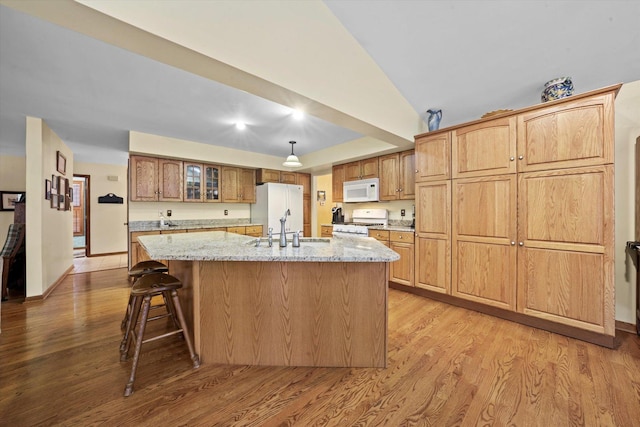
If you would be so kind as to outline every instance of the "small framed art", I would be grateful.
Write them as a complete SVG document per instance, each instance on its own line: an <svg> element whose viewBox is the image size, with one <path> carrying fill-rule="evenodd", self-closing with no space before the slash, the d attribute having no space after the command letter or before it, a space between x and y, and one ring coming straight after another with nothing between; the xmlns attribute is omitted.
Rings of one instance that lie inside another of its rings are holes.
<svg viewBox="0 0 640 427"><path fill-rule="evenodd" d="M66 174L66 157L59 151L57 151L57 161L56 165L57 169L58 172L64 175Z"/></svg>

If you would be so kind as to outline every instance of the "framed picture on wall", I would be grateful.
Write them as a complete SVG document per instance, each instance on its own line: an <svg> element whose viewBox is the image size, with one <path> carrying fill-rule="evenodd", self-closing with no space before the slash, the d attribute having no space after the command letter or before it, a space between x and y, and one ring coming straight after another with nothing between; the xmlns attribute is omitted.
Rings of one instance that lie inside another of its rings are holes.
<svg viewBox="0 0 640 427"><path fill-rule="evenodd" d="M45 179L45 198L46 200L50 200L51 198L51 191L52 181L48 179Z"/></svg>
<svg viewBox="0 0 640 427"><path fill-rule="evenodd" d="M51 194L53 195L57 195L58 193L57 188L58 190L58 180L56 175L52 175L51 184Z"/></svg>
<svg viewBox="0 0 640 427"><path fill-rule="evenodd" d="M20 201L23 196L23 192L4 191L0 191L0 211L14 211L16 202Z"/></svg>
<svg viewBox="0 0 640 427"><path fill-rule="evenodd" d="M66 209L65 201L66 197L64 194L60 194L56 197L58 197L58 205L57 209L60 211L62 211Z"/></svg>
<svg viewBox="0 0 640 427"><path fill-rule="evenodd" d="M57 151L57 171L65 176L66 172L66 157L59 151Z"/></svg>
<svg viewBox="0 0 640 427"><path fill-rule="evenodd" d="M52 193L50 201L51 203L51 208L54 209L58 209L59 205L59 196L56 194L54 194Z"/></svg>

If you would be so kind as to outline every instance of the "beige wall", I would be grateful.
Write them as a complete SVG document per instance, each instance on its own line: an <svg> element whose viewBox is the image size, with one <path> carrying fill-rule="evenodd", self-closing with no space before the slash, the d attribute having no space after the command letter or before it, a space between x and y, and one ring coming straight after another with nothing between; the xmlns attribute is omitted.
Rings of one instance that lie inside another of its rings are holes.
<svg viewBox="0 0 640 427"><path fill-rule="evenodd" d="M332 220L332 207L336 205L332 203L333 194L332 196L332 174L320 175L315 177L315 186L311 195L312 207L312 220L315 219L315 223L311 226L315 233L314 236L321 236L321 226L324 224L331 224ZM323 206L317 199L317 191L325 191L326 199Z"/></svg>
<svg viewBox="0 0 640 427"><path fill-rule="evenodd" d="M128 248L127 237L127 176L127 166L89 163L74 163L73 174L90 175L90 245L91 255L96 255L123 252L127 252ZM108 194L112 193L124 199L124 204L98 204L98 197ZM117 177L117 181L108 180L109 176Z"/></svg>
<svg viewBox="0 0 640 427"><path fill-rule="evenodd" d="M615 120L616 143L615 148L615 254L615 298L616 320L628 323L635 324L636 278L636 271L629 256L625 256L626 241L634 240L635 218L634 193L635 185L635 169L640 166L635 164L635 140L640 134L640 81L624 84L616 99Z"/></svg>
<svg viewBox="0 0 640 427"><path fill-rule="evenodd" d="M9 156L0 156L0 191L25 191L26 187L26 164L25 157ZM14 215L14 211L0 211L0 245L4 244L9 225L13 223Z"/></svg>
<svg viewBox="0 0 640 427"><path fill-rule="evenodd" d="M51 129L40 118L26 117L26 158L27 224L26 242L27 256L27 276L26 297L41 295L63 275L73 264L72 211L60 211L50 208L50 202L44 199L44 180L59 174L56 170L56 152L61 151L66 157L66 178L72 178L73 164L73 153Z"/></svg>

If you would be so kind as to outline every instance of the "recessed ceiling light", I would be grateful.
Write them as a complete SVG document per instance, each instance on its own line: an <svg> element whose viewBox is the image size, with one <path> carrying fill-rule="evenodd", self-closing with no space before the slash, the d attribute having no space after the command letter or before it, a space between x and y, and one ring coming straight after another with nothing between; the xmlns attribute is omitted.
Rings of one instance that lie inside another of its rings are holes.
<svg viewBox="0 0 640 427"><path fill-rule="evenodd" d="M240 121L239 121L235 123L235 125L236 129L240 130L244 130L246 128L246 124L244 122Z"/></svg>
<svg viewBox="0 0 640 427"><path fill-rule="evenodd" d="M304 115L304 114L302 111L298 110L293 110L293 112L292 114L294 119L299 120L303 119Z"/></svg>

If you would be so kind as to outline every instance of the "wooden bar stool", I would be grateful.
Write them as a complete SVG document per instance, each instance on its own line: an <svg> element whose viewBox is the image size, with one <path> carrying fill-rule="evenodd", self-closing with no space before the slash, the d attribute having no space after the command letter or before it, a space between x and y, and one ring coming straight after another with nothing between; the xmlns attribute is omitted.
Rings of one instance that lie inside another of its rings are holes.
<svg viewBox="0 0 640 427"><path fill-rule="evenodd" d="M125 397L133 394L133 386L140 355L142 344L181 333L187 345L194 368L198 368L200 364L199 357L195 352L178 297L177 290L182 287L182 283L176 278L168 274L158 273L150 273L139 278L134 284L131 291L133 299L130 321L134 326L138 324L137 333L133 327L121 356L121 360L127 359L131 342L135 340L135 349L130 377L124 392ZM173 316L179 326L172 330L163 334L145 339L144 335L147 322L167 316L159 316L149 319L149 313L152 297L162 295L172 302L168 315ZM141 313L141 317L138 323L138 317Z"/></svg>
<svg viewBox="0 0 640 427"><path fill-rule="evenodd" d="M142 261L134 265L128 272L129 279L133 284L141 277L147 274L154 273L168 273L168 267L163 263L153 260L148 260L146 261ZM132 326L129 322L130 316L132 312L132 297L130 293L129 300L125 314L125 315L121 323L121 328L124 332L120 347L120 351L122 352L130 333L130 329ZM166 307L169 311L168 301L164 300L164 304L153 305L151 309Z"/></svg>

